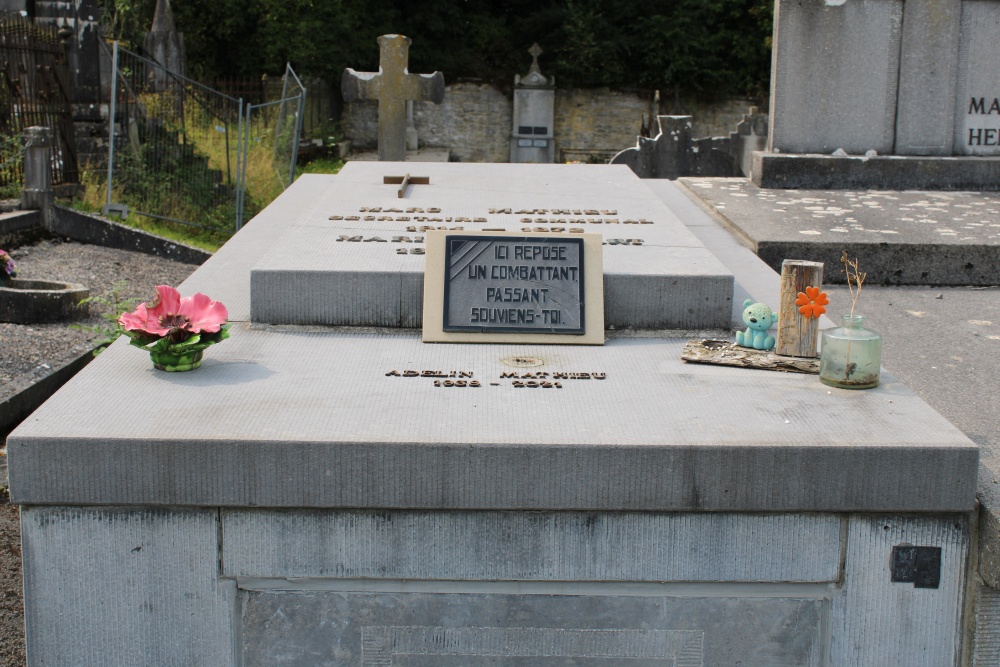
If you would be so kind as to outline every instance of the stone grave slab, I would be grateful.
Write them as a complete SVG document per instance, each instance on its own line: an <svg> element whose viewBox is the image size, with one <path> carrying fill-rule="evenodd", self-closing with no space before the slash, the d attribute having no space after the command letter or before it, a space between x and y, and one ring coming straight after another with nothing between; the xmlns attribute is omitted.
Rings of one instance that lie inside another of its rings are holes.
<svg viewBox="0 0 1000 667"><path fill-rule="evenodd" d="M35 413L8 441L12 496L22 503L194 505L198 506L503 508L782 511L961 511L973 507L978 448L891 376L875 391L831 393L811 376L689 365L679 359L685 338L613 337L603 347L528 345L422 344L418 332L345 332L236 324L225 343L212 347L198 372L171 374L154 371L147 356L120 340ZM141 415L141 427L121 415Z"/></svg>
<svg viewBox="0 0 1000 667"><path fill-rule="evenodd" d="M281 222L284 227L273 244L251 264L251 317L254 322L276 324L420 327L422 322L423 276L426 228L519 232L600 233L604 238L605 325L612 328L689 329L727 327L730 323L733 276L625 166L577 165L423 164L419 167L398 163L349 163L314 200L309 210ZM384 176L416 173L431 178L428 185L410 185L403 199L397 198L398 186L383 183Z"/></svg>
<svg viewBox="0 0 1000 667"><path fill-rule="evenodd" d="M825 262L824 281L844 283L839 259L845 249L860 258L870 283L925 285L994 285L1000 268L1000 197L997 193L857 190L767 190L743 179L685 178L680 181L724 219L774 270L780 270L782 260L790 257Z"/></svg>

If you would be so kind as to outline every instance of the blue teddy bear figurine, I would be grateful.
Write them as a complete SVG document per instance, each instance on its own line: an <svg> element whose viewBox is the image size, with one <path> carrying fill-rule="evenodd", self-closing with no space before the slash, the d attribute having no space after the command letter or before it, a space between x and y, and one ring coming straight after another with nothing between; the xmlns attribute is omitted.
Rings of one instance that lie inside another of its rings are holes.
<svg viewBox="0 0 1000 667"><path fill-rule="evenodd" d="M771 350L775 344L775 338L767 333L768 329L778 321L778 314L773 312L765 303L755 303L752 299L744 300L744 310L742 316L743 322L749 327L744 331L737 331L736 336L736 343L741 346L761 350Z"/></svg>

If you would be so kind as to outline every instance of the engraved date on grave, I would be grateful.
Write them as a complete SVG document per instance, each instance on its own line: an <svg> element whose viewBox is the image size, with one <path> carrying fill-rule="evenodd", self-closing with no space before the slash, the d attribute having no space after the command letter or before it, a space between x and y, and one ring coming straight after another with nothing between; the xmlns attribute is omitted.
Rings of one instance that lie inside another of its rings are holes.
<svg viewBox="0 0 1000 667"><path fill-rule="evenodd" d="M501 373L500 380L511 380L510 386L517 388L563 389L562 381L573 380L606 380L607 372L590 372L538 371L528 372L506 371ZM478 388L482 386L481 381L474 379L474 371L411 370L391 370L385 373L385 377L417 378L434 379L433 386L440 388ZM499 386L501 382L491 382L491 386Z"/></svg>

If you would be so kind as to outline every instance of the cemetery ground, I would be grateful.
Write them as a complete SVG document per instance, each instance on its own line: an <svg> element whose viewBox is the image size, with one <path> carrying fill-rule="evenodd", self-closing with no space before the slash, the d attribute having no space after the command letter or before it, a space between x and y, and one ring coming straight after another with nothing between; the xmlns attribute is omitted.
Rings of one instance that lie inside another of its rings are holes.
<svg viewBox="0 0 1000 667"><path fill-rule="evenodd" d="M21 277L77 282L90 287L92 296L100 296L114 289L115 282L127 278L120 291L123 298L148 299L157 284L178 285L197 267L140 253L69 242L45 241L12 250ZM100 325L105 321L96 308L74 322L24 325L0 323L0 404L63 365L89 352L98 334L89 331L71 328L71 324ZM25 663L19 515L17 507L10 504L6 486L6 450L0 458L0 562L0 666L17 667Z"/></svg>

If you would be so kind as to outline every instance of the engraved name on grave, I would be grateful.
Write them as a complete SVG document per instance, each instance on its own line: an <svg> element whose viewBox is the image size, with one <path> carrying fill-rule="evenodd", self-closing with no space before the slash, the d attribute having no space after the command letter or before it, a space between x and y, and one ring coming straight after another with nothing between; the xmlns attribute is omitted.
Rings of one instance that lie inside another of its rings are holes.
<svg viewBox="0 0 1000 667"><path fill-rule="evenodd" d="M969 104L966 125L967 133L967 146L969 150L980 147L1000 147L1000 120L989 117L995 115L1000 117L1000 98L980 96L971 98Z"/></svg>
<svg viewBox="0 0 1000 667"><path fill-rule="evenodd" d="M403 222L405 234L392 234L388 238L375 234L341 234L335 241L351 243L385 243L422 245L425 237L405 235L423 233L431 230L454 231L465 231L464 223L489 223L488 218L478 215L473 217L447 215L438 207L399 207L361 206L355 214L333 214L328 216L329 220L337 222ZM514 224L529 225L551 225L550 227L524 226L510 230L505 227L493 227L483 228L478 231L496 232L517 231L523 232L584 234L587 230L583 227L565 225L608 224L643 225L654 224L652 220L644 218L617 218L618 211L614 209L521 209L492 207L488 209L489 216L508 215L525 216L529 215L584 216L589 217L519 217ZM646 241L642 238L605 238L601 244L615 246L642 246ZM394 249L396 254L424 255L424 249L416 247ZM439 224L451 222L453 226Z"/></svg>

